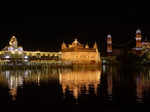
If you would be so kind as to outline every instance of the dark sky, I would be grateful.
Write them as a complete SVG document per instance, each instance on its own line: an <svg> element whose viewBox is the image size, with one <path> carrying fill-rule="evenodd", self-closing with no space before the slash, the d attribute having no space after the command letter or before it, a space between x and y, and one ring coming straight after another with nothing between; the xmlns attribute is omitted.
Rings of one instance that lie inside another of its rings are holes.
<svg viewBox="0 0 150 112"><path fill-rule="evenodd" d="M98 16L17 16L5 17L1 18L0 27L0 39L1 37L0 45L0 49L1 49L7 44L9 39L11 35L15 34L17 36L19 43L19 45L21 45L27 50L37 50L58 51L60 48L61 44L63 41L67 43L69 43L73 41L75 37L75 34L79 34L78 39L81 43L88 43L92 46L96 40L97 42L100 50L101 49L106 45L104 44L106 37L106 35L110 33L112 36L114 43L118 43L123 42L123 43L135 37L135 32L137 28L141 29L143 33L143 37L147 36L149 40L150 36L150 25L148 22L149 18L143 15L141 17L140 14L141 12L135 8L129 8L121 11L123 12L121 13L114 13L114 16L108 16L104 15Z"/></svg>

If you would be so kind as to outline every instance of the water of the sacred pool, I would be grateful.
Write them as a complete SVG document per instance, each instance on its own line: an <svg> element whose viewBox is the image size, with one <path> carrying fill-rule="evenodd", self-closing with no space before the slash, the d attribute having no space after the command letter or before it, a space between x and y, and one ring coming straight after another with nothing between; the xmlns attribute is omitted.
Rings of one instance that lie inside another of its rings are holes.
<svg viewBox="0 0 150 112"><path fill-rule="evenodd" d="M150 103L150 67L145 67L138 70L140 71L127 70L123 70L120 66L102 65L101 68L88 67L88 68L83 67L67 68L52 68L40 70L0 70L0 104L40 104L52 104L56 105L73 104L78 105L82 104L86 105L108 105L131 104L139 104L143 103L146 104Z"/></svg>

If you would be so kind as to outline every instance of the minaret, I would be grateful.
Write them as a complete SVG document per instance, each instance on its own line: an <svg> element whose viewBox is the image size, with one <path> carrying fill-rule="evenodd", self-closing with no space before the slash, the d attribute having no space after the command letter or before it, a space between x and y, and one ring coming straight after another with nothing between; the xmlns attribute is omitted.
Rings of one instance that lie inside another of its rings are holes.
<svg viewBox="0 0 150 112"><path fill-rule="evenodd" d="M141 30L139 29L137 30L136 31L136 50L139 51L141 50L142 46L141 40L142 40Z"/></svg>
<svg viewBox="0 0 150 112"><path fill-rule="evenodd" d="M63 42L61 46L61 49L63 49L67 48L66 44Z"/></svg>
<svg viewBox="0 0 150 112"><path fill-rule="evenodd" d="M112 38L110 34L108 35L107 36L107 53L110 54L112 53Z"/></svg>

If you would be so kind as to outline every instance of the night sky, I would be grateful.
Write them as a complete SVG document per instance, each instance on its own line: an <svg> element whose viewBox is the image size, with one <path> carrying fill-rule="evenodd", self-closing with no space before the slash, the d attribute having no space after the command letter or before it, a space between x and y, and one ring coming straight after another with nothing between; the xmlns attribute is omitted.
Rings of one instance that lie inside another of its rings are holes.
<svg viewBox="0 0 150 112"><path fill-rule="evenodd" d="M135 35L136 29L140 28L141 29L143 34L143 38L148 37L146 38L150 39L150 24L147 23L149 19L148 17L144 16L140 16L141 12L139 12L139 10L135 8L128 8L123 10L122 9L122 13L112 13L110 11L110 16L103 15L99 16L13 16L3 17L1 18L0 27L0 39L1 37L0 45L0 49L1 49L6 45L8 44L8 40L10 39L11 35L16 35L17 38L19 42L20 43L18 44L23 46L25 50L32 50L53 51L59 51L61 46L61 44L63 41L67 43L71 43L74 39L76 37L78 38L79 42L84 44L88 43L92 47L95 41L99 44L98 45L100 50L106 46L105 43L106 38L107 34L111 34L113 39L113 42L116 44L124 43L132 39L134 39ZM113 10L113 12L117 11ZM114 16L111 15L114 14Z"/></svg>

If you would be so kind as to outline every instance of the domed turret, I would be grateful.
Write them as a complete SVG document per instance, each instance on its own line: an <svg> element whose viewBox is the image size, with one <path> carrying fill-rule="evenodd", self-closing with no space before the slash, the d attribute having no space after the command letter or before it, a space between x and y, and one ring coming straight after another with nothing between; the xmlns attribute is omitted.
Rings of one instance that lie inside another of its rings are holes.
<svg viewBox="0 0 150 112"><path fill-rule="evenodd" d="M19 47L18 46L18 43L16 37L14 36L12 36L9 42L9 45L15 48Z"/></svg>

